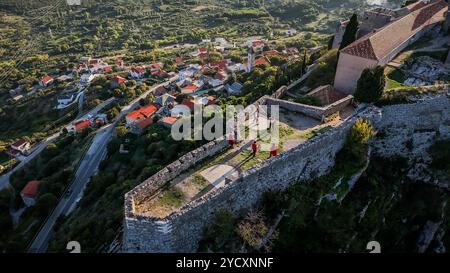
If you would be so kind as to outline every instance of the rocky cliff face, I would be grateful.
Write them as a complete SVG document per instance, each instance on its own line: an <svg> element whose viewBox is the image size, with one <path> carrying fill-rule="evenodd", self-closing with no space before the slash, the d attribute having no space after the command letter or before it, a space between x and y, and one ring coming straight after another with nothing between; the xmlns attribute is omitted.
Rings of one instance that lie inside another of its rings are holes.
<svg viewBox="0 0 450 273"><path fill-rule="evenodd" d="M280 236L275 242L275 251L324 252L367 252L366 246L369 241L377 241L381 244L382 252L446 252L450 247L450 236L447 231L450 226L449 192L450 178L450 164L446 163L450 158L450 101L448 95L440 95L435 97L419 98L416 103L390 106L382 108L382 117L376 124L378 134L371 143L372 154L368 168L345 196L343 200L328 198L315 207L316 199L322 195L298 185L290 199L301 204L295 209L302 211L301 215L293 211L280 227ZM319 179L310 183L307 187L327 188L325 181ZM313 199L308 204L304 199ZM296 198L300 194L306 194L301 198Z"/></svg>

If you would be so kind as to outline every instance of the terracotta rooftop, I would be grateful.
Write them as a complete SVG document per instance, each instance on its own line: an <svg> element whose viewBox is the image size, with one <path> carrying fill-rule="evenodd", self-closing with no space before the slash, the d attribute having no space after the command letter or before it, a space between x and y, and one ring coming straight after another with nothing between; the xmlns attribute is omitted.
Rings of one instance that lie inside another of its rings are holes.
<svg viewBox="0 0 450 273"><path fill-rule="evenodd" d="M26 186L22 189L21 194L22 196L30 198L34 198L37 196L38 192L39 182L35 180L28 182Z"/></svg>
<svg viewBox="0 0 450 273"><path fill-rule="evenodd" d="M12 146L17 147L19 147L26 143L27 143L27 141L23 139L21 139L17 141L13 144L12 145Z"/></svg>
<svg viewBox="0 0 450 273"><path fill-rule="evenodd" d="M140 120L137 122L137 126L138 126L142 129L144 129L151 125L152 123L153 125L153 119L154 118L150 117L148 118L147 118Z"/></svg>
<svg viewBox="0 0 450 273"><path fill-rule="evenodd" d="M427 4L422 1L418 1L418 2L413 3L405 7L411 12L415 11L425 6Z"/></svg>
<svg viewBox="0 0 450 273"><path fill-rule="evenodd" d="M133 72L142 74L146 72L145 68L141 66L136 67L132 68L132 70Z"/></svg>
<svg viewBox="0 0 450 273"><path fill-rule="evenodd" d="M165 117L160 121L163 123L164 123L168 124L173 125L178 119L174 117Z"/></svg>
<svg viewBox="0 0 450 273"><path fill-rule="evenodd" d="M84 120L80 121L74 124L75 128L77 131L85 129L92 125L92 124L91 120L85 119L87 120Z"/></svg>
<svg viewBox="0 0 450 273"><path fill-rule="evenodd" d="M111 80L114 82L118 84L126 83L127 81L126 79L120 76L116 76Z"/></svg>
<svg viewBox="0 0 450 273"><path fill-rule="evenodd" d="M268 61L268 59L264 57L259 57L261 58L257 58L255 61L254 66L263 65L270 65L270 61Z"/></svg>
<svg viewBox="0 0 450 273"><path fill-rule="evenodd" d="M395 21L381 29L375 32L369 34L359 39L340 51L344 53L368 59L377 60L382 60L387 56L395 49L411 37L427 26L437 22L442 21L445 17L445 12L447 11L448 5L445 1L439 0L425 5L422 7Z"/></svg>
<svg viewBox="0 0 450 273"><path fill-rule="evenodd" d="M150 105L144 106L128 114L127 117L131 119L136 120L146 119L152 116L159 108L158 106L151 104L153 105Z"/></svg>
<svg viewBox="0 0 450 273"><path fill-rule="evenodd" d="M43 77L41 81L42 82L46 84L54 79L50 76L47 75Z"/></svg>

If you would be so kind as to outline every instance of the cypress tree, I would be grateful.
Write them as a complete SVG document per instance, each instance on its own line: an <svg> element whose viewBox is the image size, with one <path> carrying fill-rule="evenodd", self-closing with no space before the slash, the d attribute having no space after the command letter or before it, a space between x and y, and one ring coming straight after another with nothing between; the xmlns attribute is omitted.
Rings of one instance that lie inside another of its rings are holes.
<svg viewBox="0 0 450 273"><path fill-rule="evenodd" d="M345 30L342 40L339 50L344 48L353 42L357 39L357 32L359 28L359 24L358 22L357 15L355 14L353 14Z"/></svg>
<svg viewBox="0 0 450 273"><path fill-rule="evenodd" d="M305 74L308 66L308 60L307 51L305 48L304 53L303 60L301 69L302 71L301 73L302 75Z"/></svg>
<svg viewBox="0 0 450 273"><path fill-rule="evenodd" d="M384 71L384 67L378 66L372 69L370 68L365 69L362 73L360 79L358 80L357 87L356 91L354 95L356 100L360 102L370 103L378 101L382 97L386 82Z"/></svg>

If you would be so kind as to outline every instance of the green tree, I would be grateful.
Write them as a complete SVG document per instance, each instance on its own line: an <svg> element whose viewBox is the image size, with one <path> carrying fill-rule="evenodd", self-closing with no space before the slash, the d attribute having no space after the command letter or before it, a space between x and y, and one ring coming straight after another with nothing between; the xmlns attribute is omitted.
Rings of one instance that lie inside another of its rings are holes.
<svg viewBox="0 0 450 273"><path fill-rule="evenodd" d="M263 241L264 236L268 233L268 228L265 222L265 218L262 212L258 212L250 211L246 217L242 221L237 224L236 232L245 244L251 247L256 249L260 247Z"/></svg>
<svg viewBox="0 0 450 273"><path fill-rule="evenodd" d="M123 137L128 133L128 129L124 126L118 126L116 129L116 133L118 137L122 138Z"/></svg>
<svg viewBox="0 0 450 273"><path fill-rule="evenodd" d="M357 88L354 95L356 99L360 102L370 103L378 101L382 97L386 83L386 80L384 72L384 67L378 66L374 68L368 68L363 71L359 80L358 79Z"/></svg>
<svg viewBox="0 0 450 273"><path fill-rule="evenodd" d="M356 14L353 14L347 26L343 36L341 44L339 49L343 49L344 48L353 42L357 39L357 34L359 27L358 19Z"/></svg>
<svg viewBox="0 0 450 273"><path fill-rule="evenodd" d="M303 59L302 61L302 65L301 69L302 69L301 73L302 75L306 73L308 65L308 60L307 51L305 48L304 53Z"/></svg>
<svg viewBox="0 0 450 273"><path fill-rule="evenodd" d="M369 121L359 118L353 125L347 138L346 147L350 153L353 157L359 160L363 160L366 155L366 148L370 139L376 134L375 130Z"/></svg>
<svg viewBox="0 0 450 273"><path fill-rule="evenodd" d="M57 199L56 196L51 193L47 193L45 194L44 194L39 198L37 203L36 206L36 212L37 212L39 216L43 217L49 214L50 212L57 203Z"/></svg>

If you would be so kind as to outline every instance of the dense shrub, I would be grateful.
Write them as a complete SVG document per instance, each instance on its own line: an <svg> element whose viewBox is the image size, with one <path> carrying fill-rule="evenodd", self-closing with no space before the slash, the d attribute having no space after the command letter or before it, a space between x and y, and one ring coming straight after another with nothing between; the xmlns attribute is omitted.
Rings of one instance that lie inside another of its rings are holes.
<svg viewBox="0 0 450 273"><path fill-rule="evenodd" d="M297 98L295 100L296 104L297 103L314 106L322 106L322 105L321 101L318 98L310 96L305 96Z"/></svg>
<svg viewBox="0 0 450 273"><path fill-rule="evenodd" d="M370 139L375 135L375 131L372 125L367 121L361 118L359 118L354 124L351 129L347 139L346 147L352 156L359 159L363 159L366 155L365 153L366 151L367 145Z"/></svg>
<svg viewBox="0 0 450 273"><path fill-rule="evenodd" d="M318 59L316 68L310 75L306 81L306 85L311 88L315 88L323 85L332 84L335 76L338 58L338 50L332 50L322 57Z"/></svg>

